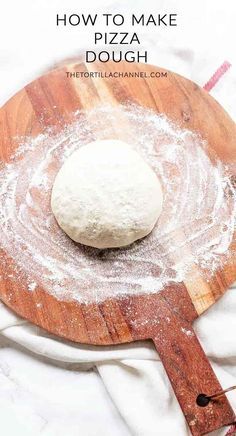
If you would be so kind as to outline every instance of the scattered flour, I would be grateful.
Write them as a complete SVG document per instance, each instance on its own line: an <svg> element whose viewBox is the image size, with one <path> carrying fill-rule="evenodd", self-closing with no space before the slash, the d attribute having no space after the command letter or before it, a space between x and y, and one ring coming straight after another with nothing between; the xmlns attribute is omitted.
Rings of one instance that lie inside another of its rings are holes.
<svg viewBox="0 0 236 436"><path fill-rule="evenodd" d="M37 283L33 282L29 282L31 283L28 283L28 290L30 291L34 291L37 287Z"/></svg>
<svg viewBox="0 0 236 436"><path fill-rule="evenodd" d="M194 336L194 333L192 331L185 328L181 327L181 331L188 336Z"/></svg>
<svg viewBox="0 0 236 436"><path fill-rule="evenodd" d="M228 171L215 156L209 157L205 151L206 145L200 136L190 131L181 129L166 118L145 109L131 105L119 107L99 107L87 114L77 111L74 121L58 134L52 128L35 138L29 138L21 144L8 165L2 165L0 172L0 244L2 248L1 263L6 259L6 254L14 260L14 267L6 269L5 275L17 279L26 278L29 291L34 291L36 284L60 300L74 300L85 303L102 301L111 296L119 297L124 294L147 293L157 292L172 282L181 282L192 266L197 266L206 279L234 255L229 249L235 228L236 214L235 193L230 181ZM69 155L79 148L95 139L109 139L119 138L131 144L137 150L156 172L161 181L164 193L164 205L162 214L153 232L147 237L125 248L104 250L90 248L75 243L68 238L58 226L50 209L50 198L52 185L58 170Z"/></svg>

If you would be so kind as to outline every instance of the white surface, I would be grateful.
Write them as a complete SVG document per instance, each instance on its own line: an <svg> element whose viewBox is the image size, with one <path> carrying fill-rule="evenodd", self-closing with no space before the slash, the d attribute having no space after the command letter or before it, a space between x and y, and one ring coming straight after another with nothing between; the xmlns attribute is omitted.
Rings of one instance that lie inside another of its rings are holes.
<svg viewBox="0 0 236 436"><path fill-rule="evenodd" d="M0 361L0 413L1 431L4 436L37 436L41 434L48 436L70 435L95 436L129 436L175 435L182 436L189 434L184 420L156 352L150 343L141 343L105 348L99 348L76 345L60 340L21 320L1 304L0 317L1 338ZM75 56L87 42L89 36L78 28L59 30L54 26L55 12L85 12L88 5L93 12L96 4L96 12L134 11L151 12L167 11L179 13L179 27L170 29L141 29L143 46L149 47L149 62L169 68L190 78L203 85L226 58L235 65L235 1L229 0L225 3L218 0L198 1L161 1L136 0L111 2L107 1L55 1L9 0L1 6L0 39L3 46L0 50L0 99L2 103L25 84L65 57ZM222 385L226 387L236 384L236 309L235 290L231 289L221 300L196 322L196 331ZM219 82L212 93L229 112L236 119L236 102L235 98L236 76L234 66ZM229 396L232 404L236 409L236 395L233 391ZM220 430L217 435L224 434L226 430Z"/></svg>

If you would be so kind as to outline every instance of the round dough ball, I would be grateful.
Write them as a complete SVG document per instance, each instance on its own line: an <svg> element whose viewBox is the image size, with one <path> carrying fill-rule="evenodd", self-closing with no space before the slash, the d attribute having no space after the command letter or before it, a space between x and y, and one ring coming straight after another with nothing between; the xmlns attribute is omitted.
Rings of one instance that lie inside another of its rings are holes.
<svg viewBox="0 0 236 436"><path fill-rule="evenodd" d="M57 174L52 190L51 203L52 210L59 225L71 239L82 244L98 248L108 248L125 246L145 236L151 232L161 212L163 199L161 186L155 173L137 152L128 144L118 140L102 140L92 142L74 152L65 162Z"/></svg>

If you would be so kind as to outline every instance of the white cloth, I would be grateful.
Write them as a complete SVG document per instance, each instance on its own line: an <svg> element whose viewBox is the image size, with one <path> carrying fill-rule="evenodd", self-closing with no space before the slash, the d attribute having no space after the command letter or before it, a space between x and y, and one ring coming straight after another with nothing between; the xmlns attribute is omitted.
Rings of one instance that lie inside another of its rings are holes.
<svg viewBox="0 0 236 436"><path fill-rule="evenodd" d="M111 347L94 347L76 344L59 339L21 319L0 303L0 411L1 433L5 436L61 436L65 434L71 436L121 436L188 435L189 431L158 356L151 342L141 342ZM175 71L203 85L226 58L234 65L220 80L211 93L236 120L236 90L234 13L236 9L234 0L229 0L226 4L218 0L189 1L159 0L102 1L88 0L81 2L74 0L43 0L35 2L28 0L8 0L1 8L0 39L5 47L0 49L0 100L2 104L21 87L50 67L68 57L75 56L85 48L92 34L92 30L73 28L58 29L55 25L55 13L81 13L89 10L98 13L147 13L170 12L179 14L178 27L165 29L142 28L139 33L142 40L141 46L149 50L149 62ZM236 384L236 308L235 289L231 289L226 295L195 323L196 331L204 348L223 387L227 387ZM228 397L236 410L236 395L233 391ZM214 434L225 435L225 429Z"/></svg>

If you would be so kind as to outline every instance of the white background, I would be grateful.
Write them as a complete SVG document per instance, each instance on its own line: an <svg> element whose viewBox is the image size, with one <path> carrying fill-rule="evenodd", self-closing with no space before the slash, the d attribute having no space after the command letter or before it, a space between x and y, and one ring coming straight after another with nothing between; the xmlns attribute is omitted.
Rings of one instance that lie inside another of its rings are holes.
<svg viewBox="0 0 236 436"><path fill-rule="evenodd" d="M212 56L229 59L234 63L236 56L236 52L234 48L235 32L235 0L228 0L224 2L211 0L206 1L202 0L196 2L192 0L159 0L155 1L145 0L114 1L104 0L97 1L93 0L80 1L76 0L20 0L9 0L1 4L0 25L0 38L1 43L0 56L1 103L28 82L67 57L75 56L86 48L92 48L94 27L76 26L56 27L56 14L88 13L120 13L126 15L126 23L122 29L124 32L129 30L129 18L131 13L141 14L178 13L178 27L159 28L151 26L140 28L141 47L145 49L149 48L149 63L156 63L161 66L189 75L196 80L206 80L202 76L201 67L198 63L201 58L205 62ZM181 61L176 66L176 61L173 57L173 51L178 56L186 58L191 62L191 73ZM97 26L99 31L101 26Z"/></svg>

